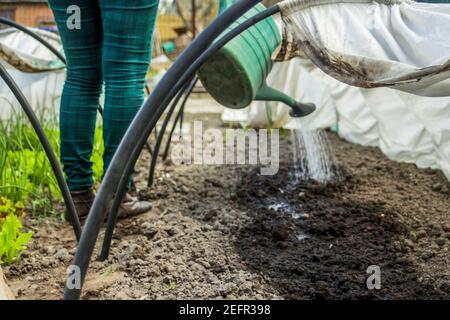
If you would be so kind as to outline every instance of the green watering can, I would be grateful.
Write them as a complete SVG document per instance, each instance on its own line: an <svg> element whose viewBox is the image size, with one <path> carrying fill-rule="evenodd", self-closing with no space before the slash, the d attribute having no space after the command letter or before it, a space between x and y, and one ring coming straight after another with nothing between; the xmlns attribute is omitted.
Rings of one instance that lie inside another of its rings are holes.
<svg viewBox="0 0 450 320"><path fill-rule="evenodd" d="M272 54L278 48L282 41L280 33L272 17L269 17L248 29L229 43L210 58L198 71L198 75L204 87L215 100L228 108L239 109L249 106L253 100L266 101L278 101L284 103L292 108L291 116L300 117L308 115L317 109L313 104L302 104L285 94L267 85L266 79L273 67ZM260 3L249 11L227 30L227 33L251 17L266 9ZM225 0L220 3L223 10L232 4L234 0Z"/></svg>

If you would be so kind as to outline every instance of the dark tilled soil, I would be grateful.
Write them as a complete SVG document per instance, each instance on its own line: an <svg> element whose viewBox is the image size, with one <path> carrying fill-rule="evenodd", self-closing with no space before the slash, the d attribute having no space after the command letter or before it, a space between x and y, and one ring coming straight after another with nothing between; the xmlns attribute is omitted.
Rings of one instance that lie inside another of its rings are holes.
<svg viewBox="0 0 450 320"><path fill-rule="evenodd" d="M282 162L279 174L273 177L259 175L259 168L252 166L178 166L168 163L160 164L155 187L151 190L142 190L139 195L152 201L154 209L145 215L122 221L118 225L109 260L104 262L92 261L83 293L83 299L180 299L184 298L241 299L419 299L450 298L449 246L450 242L450 194L448 181L437 171L417 169L414 165L391 162L377 149L351 145L330 132L329 136L342 174L341 181L323 185L310 182L293 183L290 140L286 137L282 142ZM19 264L5 269L13 289L20 299L61 298L66 269L75 251L75 243L69 227L55 219L27 222L36 233L31 246ZM381 290L367 290L367 268L372 265L379 265L381 273ZM143 154L137 178L139 187L145 185L149 155ZM216 117L203 117L212 127L221 125Z"/></svg>

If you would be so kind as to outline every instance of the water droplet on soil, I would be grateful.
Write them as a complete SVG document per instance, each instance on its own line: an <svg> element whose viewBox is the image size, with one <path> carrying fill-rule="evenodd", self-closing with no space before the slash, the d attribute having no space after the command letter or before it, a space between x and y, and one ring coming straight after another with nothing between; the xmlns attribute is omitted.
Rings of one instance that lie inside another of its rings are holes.
<svg viewBox="0 0 450 320"><path fill-rule="evenodd" d="M309 236L301 232L299 232L296 236L299 241L303 241L309 238Z"/></svg>

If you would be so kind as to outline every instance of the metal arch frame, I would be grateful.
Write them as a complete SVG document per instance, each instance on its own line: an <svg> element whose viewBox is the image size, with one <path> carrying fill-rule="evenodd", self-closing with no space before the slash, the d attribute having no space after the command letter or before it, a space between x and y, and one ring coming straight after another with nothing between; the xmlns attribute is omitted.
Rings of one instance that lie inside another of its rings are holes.
<svg viewBox="0 0 450 320"><path fill-rule="evenodd" d="M82 229L74 204L61 167L52 147L39 121L30 104L21 90L4 66L0 64L0 76L8 86L14 95L24 111L37 135L49 161L56 179L66 206L69 218L73 228L76 239L79 241L81 237ZM0 18L0 23L13 27L27 34L35 39L47 48L65 64L67 63L63 55L47 41L29 29L1 16Z"/></svg>
<svg viewBox="0 0 450 320"><path fill-rule="evenodd" d="M214 53L235 37L253 25L280 11L280 6L276 5L260 13L241 24L214 43L219 36L245 13L262 0L240 0L221 15L203 32L197 37L175 62L139 111L125 135L116 153L108 170L105 175L86 222L72 265L77 272L76 276L82 286L73 286L71 282L73 278L73 273L68 275L64 297L69 300L79 299L84 281L105 214L111 207L112 202L120 202L128 179L143 147L159 119L170 102L194 75L199 67ZM108 219L113 223L114 219Z"/></svg>

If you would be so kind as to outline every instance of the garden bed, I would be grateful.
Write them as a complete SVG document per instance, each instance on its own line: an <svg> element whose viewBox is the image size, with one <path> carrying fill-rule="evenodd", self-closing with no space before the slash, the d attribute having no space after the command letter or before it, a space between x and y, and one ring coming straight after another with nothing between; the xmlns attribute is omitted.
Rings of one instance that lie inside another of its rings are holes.
<svg viewBox="0 0 450 320"><path fill-rule="evenodd" d="M152 190L139 192L142 197L152 200L153 210L145 215L118 222L110 257L106 262L92 261L83 293L82 299L189 299L193 298L232 299L357 299L450 298L449 250L450 238L450 194L448 181L437 171L416 169L415 165L391 162L378 149L351 145L328 133L343 177L341 182L325 185L305 182L298 184L293 183L290 138L283 138L281 146L282 160L280 171L275 177L261 176L256 166L180 166L168 163L158 165L156 184ZM25 225L35 231L30 246L18 264L3 269L18 299L60 299L62 295L67 267L70 263L76 246L70 226L55 218L25 220ZM377 264L381 270L381 290L367 290L367 267ZM137 174L138 187L144 187L150 155L144 153ZM210 128L221 126L217 115L201 115Z"/></svg>

